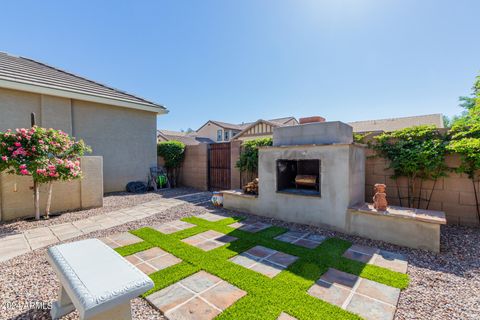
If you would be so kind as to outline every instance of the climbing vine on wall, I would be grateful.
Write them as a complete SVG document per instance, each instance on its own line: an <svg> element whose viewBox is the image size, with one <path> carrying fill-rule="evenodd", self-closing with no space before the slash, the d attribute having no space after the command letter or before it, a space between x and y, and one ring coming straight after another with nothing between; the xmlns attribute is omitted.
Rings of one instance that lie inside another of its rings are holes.
<svg viewBox="0 0 480 320"><path fill-rule="evenodd" d="M474 98L472 98L473 105L468 108L467 112L454 123L450 131L450 141L447 147L448 150L459 154L461 158L461 164L457 171L458 172L467 174L470 179L471 179L476 202L476 209L478 219L480 223L480 209L478 192L476 184L480 179L480 77L479 75L473 89Z"/></svg>
<svg viewBox="0 0 480 320"><path fill-rule="evenodd" d="M426 209L428 209L435 186L438 178L446 175L448 169L445 163L446 147L448 143L446 135L441 133L433 126L417 126L378 135L370 145L376 150L378 155L388 159L390 163L389 167L395 173L390 177L397 182L397 190L399 201L401 206L415 207L420 208L422 201L426 201ZM427 199L422 198L421 192L424 180L434 180L433 187ZM399 177L407 177L407 196L402 198L398 182Z"/></svg>
<svg viewBox="0 0 480 320"><path fill-rule="evenodd" d="M242 172L248 173L249 178L247 179L252 180L257 175L258 167L258 148L264 146L272 146L273 142L272 138L260 138L262 139L257 139L246 141L242 144L239 160L237 161L236 166Z"/></svg>

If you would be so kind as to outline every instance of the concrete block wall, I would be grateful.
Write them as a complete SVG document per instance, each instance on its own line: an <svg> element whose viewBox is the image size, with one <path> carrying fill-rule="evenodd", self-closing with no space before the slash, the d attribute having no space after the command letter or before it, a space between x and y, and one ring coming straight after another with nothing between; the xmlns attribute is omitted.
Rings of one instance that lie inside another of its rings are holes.
<svg viewBox="0 0 480 320"><path fill-rule="evenodd" d="M53 186L51 213L69 210L83 209L103 206L103 160L101 156L81 157L81 166L84 178L67 182L56 182ZM23 217L30 217L34 216L33 190L30 188L34 186L31 178L5 174L0 174L0 221L6 221ZM43 184L40 188L40 208L42 215L45 210L47 193L47 185Z"/></svg>
<svg viewBox="0 0 480 320"><path fill-rule="evenodd" d="M184 161L180 170L180 184L186 186L195 188L201 190L208 190L208 144L198 144L200 145L186 146L185 153L185 157Z"/></svg>
<svg viewBox="0 0 480 320"><path fill-rule="evenodd" d="M435 185L430 204L428 209L445 211L448 224L475 225L479 225L476 211L474 189L471 181L466 175L450 172L447 177L438 179ZM365 193L367 202L372 202L374 183L383 183L387 185L387 199L390 205L401 205L398 196L397 185L395 180L391 179L392 171L388 167L388 161L382 158L374 158L368 157L366 161ZM421 190L421 196L424 200L429 198L433 187L434 181L424 181ZM406 178L401 178L397 180L401 197L407 197L407 183ZM452 168L458 168L460 161L458 155L451 155L446 158L447 165ZM416 192L415 197L418 197L420 185L415 186ZM368 149L367 156L374 156L374 151ZM426 201L421 201L420 206L423 210L426 206ZM480 190L480 183L476 182L477 191ZM402 205L407 206L406 199L402 200Z"/></svg>
<svg viewBox="0 0 480 320"><path fill-rule="evenodd" d="M179 172L179 185L194 188L201 190L208 190L208 144L200 144L198 145L187 145L185 149L185 157ZM158 157L158 165L164 165L164 161L162 157Z"/></svg>

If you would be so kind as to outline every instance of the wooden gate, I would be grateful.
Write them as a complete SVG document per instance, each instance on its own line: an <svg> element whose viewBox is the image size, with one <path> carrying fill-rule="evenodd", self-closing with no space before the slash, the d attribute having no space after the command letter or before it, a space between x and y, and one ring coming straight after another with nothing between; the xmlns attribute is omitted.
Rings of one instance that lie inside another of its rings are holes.
<svg viewBox="0 0 480 320"><path fill-rule="evenodd" d="M226 190L230 189L231 173L230 152L230 143L215 143L209 145L208 157L209 179L209 190L215 191L216 190Z"/></svg>

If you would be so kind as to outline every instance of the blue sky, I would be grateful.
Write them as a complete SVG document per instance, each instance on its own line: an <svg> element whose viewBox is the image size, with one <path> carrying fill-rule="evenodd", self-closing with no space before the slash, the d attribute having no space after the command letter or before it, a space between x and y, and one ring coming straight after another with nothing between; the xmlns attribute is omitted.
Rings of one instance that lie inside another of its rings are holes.
<svg viewBox="0 0 480 320"><path fill-rule="evenodd" d="M237 123L267 118L320 115L330 120L350 121L436 113L451 115L459 113L458 96L468 94L480 67L480 30L479 23L480 1L404 0L258 0L85 1L19 1L3 1L0 13L0 51L33 58L166 105L171 113L158 118L158 127L174 130L197 128L209 119Z"/></svg>

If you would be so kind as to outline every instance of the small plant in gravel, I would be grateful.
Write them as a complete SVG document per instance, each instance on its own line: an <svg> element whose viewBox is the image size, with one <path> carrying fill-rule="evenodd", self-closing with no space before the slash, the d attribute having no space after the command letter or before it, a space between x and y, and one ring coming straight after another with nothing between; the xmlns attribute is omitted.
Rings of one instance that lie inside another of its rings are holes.
<svg viewBox="0 0 480 320"><path fill-rule="evenodd" d="M185 144L179 141L166 141L158 143L157 148L157 155L163 158L165 162L165 166L168 172L168 175L171 183L175 188L178 184L178 176L179 170L184 158L185 152Z"/></svg>
<svg viewBox="0 0 480 320"><path fill-rule="evenodd" d="M60 130L41 128L43 127L34 126L30 128L20 128L13 130L10 129L5 132L0 132L0 172L4 172L22 176L31 176L33 180L33 186L35 213L35 218L40 220L39 195L39 186L46 183L49 185L48 191L46 211L45 213L47 218L51 207L52 187L54 181L68 181L81 178L80 157L91 150L82 140L77 141L66 133Z"/></svg>

